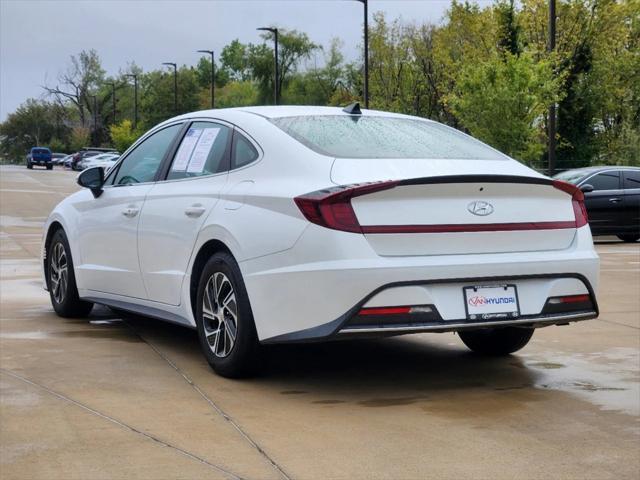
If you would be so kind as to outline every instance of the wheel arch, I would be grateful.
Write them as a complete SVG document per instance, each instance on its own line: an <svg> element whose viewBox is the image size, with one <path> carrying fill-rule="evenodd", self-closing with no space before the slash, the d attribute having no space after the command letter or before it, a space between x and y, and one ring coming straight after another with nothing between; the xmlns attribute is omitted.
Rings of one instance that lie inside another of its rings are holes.
<svg viewBox="0 0 640 480"><path fill-rule="evenodd" d="M65 231L63 225L57 220L53 220L48 226L42 247L42 265L44 276L45 283L47 288L49 287L48 283L48 279L46 274L47 270L47 260L49 252L49 245L53 236L57 231L61 230Z"/></svg>
<svg viewBox="0 0 640 480"><path fill-rule="evenodd" d="M224 252L235 258L230 248L223 242L217 239L210 239L203 244L198 251L194 260L193 265L191 270L189 292L189 296L192 313L195 319L196 313L195 309L199 280L205 265L209 258L214 254L220 252Z"/></svg>

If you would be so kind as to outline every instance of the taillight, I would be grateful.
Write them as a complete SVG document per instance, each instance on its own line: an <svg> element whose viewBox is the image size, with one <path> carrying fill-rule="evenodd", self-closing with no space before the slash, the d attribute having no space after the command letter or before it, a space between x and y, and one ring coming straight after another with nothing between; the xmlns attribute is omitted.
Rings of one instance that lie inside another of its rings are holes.
<svg viewBox="0 0 640 480"><path fill-rule="evenodd" d="M584 201L584 194L577 186L560 180L553 180L553 187L571 195L576 225L574 225L578 228L588 224L588 217Z"/></svg>
<svg viewBox="0 0 640 480"><path fill-rule="evenodd" d="M307 220L315 224L331 229L362 234L362 229L351 204L351 198L393 188L397 185L398 181L377 182L334 187L313 192L295 198L294 201Z"/></svg>

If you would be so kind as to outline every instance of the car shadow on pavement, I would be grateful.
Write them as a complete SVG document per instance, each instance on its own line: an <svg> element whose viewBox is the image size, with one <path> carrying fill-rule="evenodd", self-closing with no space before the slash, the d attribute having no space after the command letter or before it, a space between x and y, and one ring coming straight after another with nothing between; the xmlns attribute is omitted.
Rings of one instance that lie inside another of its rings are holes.
<svg viewBox="0 0 640 480"><path fill-rule="evenodd" d="M382 339L350 340L305 344L271 345L264 347L263 369L257 376L240 381L258 384L278 394L287 395L319 394L327 398L317 403L342 403L341 397L355 394L363 406L384 406L388 404L403 404L421 400L426 394L459 392L494 393L529 389L535 385L539 375L538 371L530 368L516 355L504 357L485 357L469 352L457 336L450 334L424 334ZM118 313L114 318L121 316L128 325L142 337L160 347L166 355L174 361L176 357L205 366L196 331L139 316ZM221 380L211 370L211 382L216 383ZM389 395L383 392L394 392Z"/></svg>

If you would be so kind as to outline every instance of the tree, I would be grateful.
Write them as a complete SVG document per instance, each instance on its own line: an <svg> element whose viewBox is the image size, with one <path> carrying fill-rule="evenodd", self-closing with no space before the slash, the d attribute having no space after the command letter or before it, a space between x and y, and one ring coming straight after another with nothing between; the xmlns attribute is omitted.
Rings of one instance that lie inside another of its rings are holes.
<svg viewBox="0 0 640 480"><path fill-rule="evenodd" d="M33 99L29 99L18 107L15 112L11 113L4 122L0 124L0 152L14 162L21 162L25 154L34 146L48 146L50 140L56 133L56 118L55 114L56 106L48 102Z"/></svg>
<svg viewBox="0 0 640 480"><path fill-rule="evenodd" d="M545 136L541 121L549 103L557 100L559 81L554 75L550 64L546 62L535 62L531 55L523 54L519 57L505 52L504 57L498 55L478 65L471 64L464 68L454 90L447 98L452 111L457 115L463 125L471 134L510 156L535 164L540 158L544 150L544 143L539 140Z"/></svg>
<svg viewBox="0 0 640 480"><path fill-rule="evenodd" d="M123 153L141 136L142 132L139 130L134 130L131 121L126 119L116 125L111 125L110 130L111 138L114 146L119 152Z"/></svg>
<svg viewBox="0 0 640 480"><path fill-rule="evenodd" d="M87 111L93 115L93 104L89 96L102 85L104 80L105 72L102 67L100 59L96 51L92 49L88 51L83 51L77 56L71 55L71 62L66 71L62 73L58 76L58 82L55 87L45 86L43 87L48 94L55 97L61 103L67 101L76 107L82 127L88 125L88 118Z"/></svg>

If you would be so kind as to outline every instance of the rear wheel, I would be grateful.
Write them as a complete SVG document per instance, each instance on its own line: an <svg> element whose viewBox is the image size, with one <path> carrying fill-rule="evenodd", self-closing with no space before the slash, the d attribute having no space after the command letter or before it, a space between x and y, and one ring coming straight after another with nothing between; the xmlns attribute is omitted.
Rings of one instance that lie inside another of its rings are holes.
<svg viewBox="0 0 640 480"><path fill-rule="evenodd" d="M53 169L53 165L51 164L47 164L46 166L47 170L51 170Z"/></svg>
<svg viewBox="0 0 640 480"><path fill-rule="evenodd" d="M636 234L620 234L622 235L617 235L618 238L623 241L628 243L632 243L637 241L640 239L640 235Z"/></svg>
<svg viewBox="0 0 640 480"><path fill-rule="evenodd" d="M29 162L27 162L27 167L28 169L32 169L33 167L33 165Z"/></svg>
<svg viewBox="0 0 640 480"><path fill-rule="evenodd" d="M67 238L63 230L60 229L54 233L47 250L46 278L52 305L56 313L62 317L82 317L88 315L93 307L93 303L87 302L80 299L78 295L70 249Z"/></svg>
<svg viewBox="0 0 640 480"><path fill-rule="evenodd" d="M525 346L531 338L535 329L529 328L506 327L497 329L486 329L466 331L460 331L459 335L464 344L473 351L480 354L501 356L510 354L519 350Z"/></svg>
<svg viewBox="0 0 640 480"><path fill-rule="evenodd" d="M220 252L213 255L204 267L199 283L197 295L196 320L198 333L202 351L211 367L220 375L232 378L243 377L255 373L259 364L260 349L250 304L239 268L233 257L227 253Z"/></svg>

